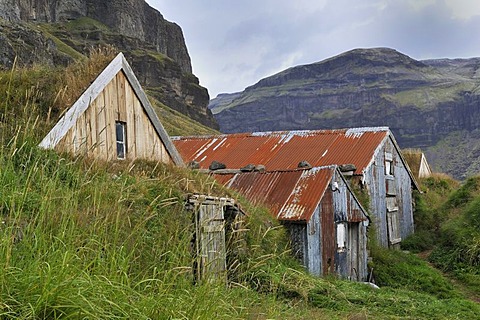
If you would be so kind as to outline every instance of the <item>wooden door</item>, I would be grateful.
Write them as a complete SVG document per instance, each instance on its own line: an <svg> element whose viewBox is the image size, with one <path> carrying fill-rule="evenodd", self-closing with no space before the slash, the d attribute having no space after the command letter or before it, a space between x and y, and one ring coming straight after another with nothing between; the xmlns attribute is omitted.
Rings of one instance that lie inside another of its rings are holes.
<svg viewBox="0 0 480 320"><path fill-rule="evenodd" d="M196 217L196 231L197 279L209 279L224 278L226 269L225 231L224 208L224 204L219 202L211 201L206 201L197 204Z"/></svg>

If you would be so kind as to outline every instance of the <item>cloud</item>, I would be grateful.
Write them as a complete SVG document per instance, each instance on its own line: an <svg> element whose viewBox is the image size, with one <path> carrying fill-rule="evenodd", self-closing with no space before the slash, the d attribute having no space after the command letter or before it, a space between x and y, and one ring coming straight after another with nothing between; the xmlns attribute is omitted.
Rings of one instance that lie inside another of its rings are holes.
<svg viewBox="0 0 480 320"><path fill-rule="evenodd" d="M441 57L459 57L480 56L480 2L465 0L409 0L405 1L391 0L321 0L317 1L303 0L246 0L242 1L224 0L199 1L195 0L146 0L157 9L169 20L176 22L182 27L192 60L194 72L213 97L218 93L239 91L265 77L295 65L317 62L356 47L391 47L418 59Z"/></svg>

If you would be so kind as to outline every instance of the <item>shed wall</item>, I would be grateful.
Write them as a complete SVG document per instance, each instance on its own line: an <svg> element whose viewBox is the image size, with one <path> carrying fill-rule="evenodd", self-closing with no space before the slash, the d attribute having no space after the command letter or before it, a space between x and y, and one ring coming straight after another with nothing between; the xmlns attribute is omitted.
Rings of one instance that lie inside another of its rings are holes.
<svg viewBox="0 0 480 320"><path fill-rule="evenodd" d="M368 272L367 265L367 228L368 224L362 210L343 179L336 172L332 180L337 182L338 190L332 191L329 186L311 219L306 223L285 223L290 235L294 256L298 258L311 274L319 276L324 276L329 274L336 275L342 278L357 281L366 281ZM345 250L338 251L336 228L338 223L347 223L346 235L348 239Z"/></svg>
<svg viewBox="0 0 480 320"><path fill-rule="evenodd" d="M392 228L397 228L398 233L402 239L413 233L414 229L413 218L412 191L411 178L390 138L387 138L375 155L373 164L366 170L364 179L370 198L370 210L372 221L379 244L384 247L391 246L392 232ZM393 175L387 175L385 170L386 154L391 154L393 167ZM391 211L392 203L396 203L397 211ZM390 223L397 221L395 226L388 225ZM387 201L391 202L387 206ZM389 216L386 215L389 210Z"/></svg>
<svg viewBox="0 0 480 320"><path fill-rule="evenodd" d="M108 161L117 159L115 124L117 120L126 123L127 160L133 160L138 158L169 163L173 162L165 147L150 121L139 100L123 72L119 72L91 104L84 113L80 115L74 126L69 130L56 147L57 151L68 152L78 155L82 155Z"/></svg>
<svg viewBox="0 0 480 320"><path fill-rule="evenodd" d="M333 229L334 233L333 238L337 239L337 224L342 223L346 223L346 246L344 250L338 250L337 245L335 248L335 268L336 274L343 278L358 281L366 281L368 272L367 263L368 256L367 251L367 230L368 222L355 198L347 187L343 179L336 173L333 180L336 181L339 189L331 192L333 197L334 219L335 224Z"/></svg>

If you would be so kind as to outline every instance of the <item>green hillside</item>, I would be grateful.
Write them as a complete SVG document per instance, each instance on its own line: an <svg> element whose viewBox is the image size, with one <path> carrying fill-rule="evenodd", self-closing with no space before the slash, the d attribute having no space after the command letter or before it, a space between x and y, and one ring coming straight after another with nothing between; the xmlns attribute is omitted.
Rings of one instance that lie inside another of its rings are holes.
<svg viewBox="0 0 480 320"><path fill-rule="evenodd" d="M65 74L60 70L37 67L33 69L14 70L0 74L0 212L0 319L368 319L472 319L480 317L480 305L472 300L475 293L464 284L461 290L440 272L412 253L386 251L371 244L375 279L380 290L365 284L347 282L332 278L323 279L310 276L290 256L285 230L269 217L265 209L253 206L240 198L240 204L247 214L245 235L240 245L228 252L236 258L231 262L228 283L208 282L194 283L191 245L193 225L191 214L185 210L185 195L196 192L219 196L237 197L206 176L189 170L140 161L129 163L102 163L38 149L36 145L63 110L58 101L69 98L58 91L57 84L66 85ZM437 187L419 197L419 203L424 205L416 225L428 225L432 214L428 202L441 197L448 198L442 219L437 219L440 228L448 228L452 220L462 216L475 222L478 216L471 207L477 202L477 187L466 186L457 190L455 183L434 180L435 185L447 184L446 188ZM159 118L173 127L186 125L184 134L188 134L186 118L164 117L165 109ZM67 69L66 74L95 69L88 64ZM475 276L473 263L462 281L468 285ZM93 60L101 66L100 58ZM417 242L412 238L411 247Z"/></svg>

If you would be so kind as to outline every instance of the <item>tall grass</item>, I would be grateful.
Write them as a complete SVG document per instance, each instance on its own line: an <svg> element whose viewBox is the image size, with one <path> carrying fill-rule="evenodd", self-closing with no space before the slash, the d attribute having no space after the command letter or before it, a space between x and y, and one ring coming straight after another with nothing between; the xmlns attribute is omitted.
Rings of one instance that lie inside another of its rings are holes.
<svg viewBox="0 0 480 320"><path fill-rule="evenodd" d="M265 319L269 318L306 319L329 319L355 317L389 318L397 316L428 317L436 316L447 318L452 312L466 319L480 315L479 308L453 294L451 299L441 298L421 281L422 285L412 285L418 278L395 285L385 283L385 289L377 291L363 285L312 277L289 255L289 246L284 229L261 208L254 207L237 195L215 184L212 179L195 172L154 163L139 161L131 163L102 163L90 159L76 158L37 148L48 122L47 114L57 100L59 95L34 92L43 86L26 86L24 97L14 83L19 75L13 72L6 78L0 77L2 88L10 88L11 93L2 101L4 110L0 127L0 267L0 319ZM244 236L229 252L229 281L225 283L207 282L195 283L192 268L194 260L191 248L193 228L191 213L184 209L185 195L193 192L237 198L247 213ZM398 269L386 269L385 273L397 272L410 277L402 268L411 268L401 260ZM425 276L425 265L417 265L414 271ZM422 291L413 294L409 289Z"/></svg>

